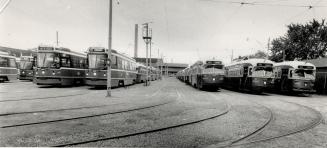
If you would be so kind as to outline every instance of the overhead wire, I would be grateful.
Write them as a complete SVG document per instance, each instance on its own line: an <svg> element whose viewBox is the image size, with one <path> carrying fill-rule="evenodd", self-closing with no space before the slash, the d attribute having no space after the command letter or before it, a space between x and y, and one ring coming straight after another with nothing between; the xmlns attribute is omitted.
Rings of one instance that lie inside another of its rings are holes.
<svg viewBox="0 0 327 148"><path fill-rule="evenodd" d="M311 5L303 5L287 4L273 3L269 3L269 1L256 1L252 2L246 1L230 1L214 0L200 0L203 1L207 1L219 3L227 3L232 4L249 5L253 5L264 6L281 7L302 7L310 9L314 8L318 7L316 8L323 7L327 7L327 6Z"/></svg>
<svg viewBox="0 0 327 148"><path fill-rule="evenodd" d="M4 4L0 9L0 14L3 13L5 9L9 4L11 0L7 0L7 2L6 0Z"/></svg>

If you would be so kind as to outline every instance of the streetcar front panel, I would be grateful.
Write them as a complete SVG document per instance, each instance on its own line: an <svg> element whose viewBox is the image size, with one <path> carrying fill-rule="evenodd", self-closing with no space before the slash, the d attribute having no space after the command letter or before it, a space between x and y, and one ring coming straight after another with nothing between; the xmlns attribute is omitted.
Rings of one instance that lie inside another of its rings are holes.
<svg viewBox="0 0 327 148"><path fill-rule="evenodd" d="M316 73L313 67L310 69L291 69L289 73L289 77L291 80L291 82L292 90L296 92L315 92L314 89L315 77L315 73Z"/></svg>

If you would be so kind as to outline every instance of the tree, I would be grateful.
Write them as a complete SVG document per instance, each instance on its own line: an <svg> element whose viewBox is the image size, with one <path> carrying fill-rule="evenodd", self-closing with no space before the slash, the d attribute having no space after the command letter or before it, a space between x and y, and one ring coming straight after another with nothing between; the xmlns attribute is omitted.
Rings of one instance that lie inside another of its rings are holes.
<svg viewBox="0 0 327 148"><path fill-rule="evenodd" d="M233 60L241 60L247 58L251 59L252 58L258 58L263 59L267 57L268 57L267 53L263 52L265 51L258 50L255 54L253 54L245 56L240 56L237 58Z"/></svg>
<svg viewBox="0 0 327 148"><path fill-rule="evenodd" d="M270 48L271 54L270 59L274 61L279 62L283 60L283 49L285 52L285 59L290 61L295 60L299 60L314 59L326 56L327 48L327 24L324 19L320 24L317 20L313 19L314 20L304 25L300 24L291 24L287 26L288 28L286 35L275 39L272 42L272 48Z"/></svg>

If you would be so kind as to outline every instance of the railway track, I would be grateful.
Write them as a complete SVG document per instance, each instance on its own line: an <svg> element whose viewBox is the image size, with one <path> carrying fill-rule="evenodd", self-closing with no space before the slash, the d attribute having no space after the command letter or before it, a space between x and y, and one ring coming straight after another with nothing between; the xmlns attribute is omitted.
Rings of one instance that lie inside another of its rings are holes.
<svg viewBox="0 0 327 148"><path fill-rule="evenodd" d="M104 113L76 117L70 118L61 119L44 121L36 122L25 123L19 124L10 125L0 126L0 128L7 128L25 126L30 125L34 125L50 123L65 121L82 119L87 118L97 117L102 116L115 114L122 113L130 112L139 110L151 108L168 104L173 102L176 100L172 100L164 102L160 103L156 103L151 105L140 106L128 109L121 110L108 112ZM6 116L24 114L28 114L41 113L50 112L61 111L74 110L92 108L98 108L116 105L118 104L110 104L108 105L103 105L95 106L83 107L69 108L53 110L46 110L34 111L20 112L16 112L10 113L0 114L0 118L2 116ZM150 95L146 97L147 99L145 100L148 100L157 95L165 86L161 86L160 88ZM127 104L125 103L117 103L120 104Z"/></svg>
<svg viewBox="0 0 327 148"><path fill-rule="evenodd" d="M87 140L75 142L61 144L55 145L50 146L53 147L62 147L73 146L90 143L95 142L97 142L107 140L111 140L123 138L140 135L153 133L155 132L159 132L165 130L176 128L180 127L194 124L209 120L213 119L228 113L230 111L230 107L225 100L226 109L216 114L199 119L182 123L172 125L164 127L161 127L149 130L141 131L139 131L131 133L115 136L110 136L106 137L98 138Z"/></svg>
<svg viewBox="0 0 327 148"><path fill-rule="evenodd" d="M2 102L14 102L23 101L36 100L51 99L56 98L61 99L66 97L79 96L84 95L89 93L76 93L78 94L63 95L48 97L44 97L30 98L20 99L4 100L0 100L0 104Z"/></svg>
<svg viewBox="0 0 327 148"><path fill-rule="evenodd" d="M239 138L229 142L227 145L221 146L224 147L229 147L245 145L271 140L279 138L298 133L311 129L315 127L320 124L323 118L320 112L317 111L309 107L305 106L292 102L290 102L278 99L279 101L299 106L308 110L317 116L315 119L311 120L311 122L302 126L295 128L290 131L280 134L273 136L269 136L264 138L260 138L255 140L251 140L251 138L253 138L257 136L259 134L263 132L273 124L272 121L274 120L275 116L272 110L268 107L259 103L257 103L247 99L249 101L260 105L264 107L269 110L270 114L270 116L268 120L261 126L252 132L245 136L241 138ZM246 140L249 140L245 142L242 142Z"/></svg>
<svg viewBox="0 0 327 148"><path fill-rule="evenodd" d="M147 106L139 107L134 108L115 111L108 112L104 113L89 115L85 116L81 116L77 117L69 118L62 119L52 120L37 122L26 123L22 124L18 124L2 126L0 128L7 128L18 127L30 125L36 125L41 124L52 123L66 121L82 119L87 118L97 117L102 116L115 114L122 113L130 112L139 110L151 108L164 105L172 102L174 101L169 101L171 102L167 102L151 105Z"/></svg>

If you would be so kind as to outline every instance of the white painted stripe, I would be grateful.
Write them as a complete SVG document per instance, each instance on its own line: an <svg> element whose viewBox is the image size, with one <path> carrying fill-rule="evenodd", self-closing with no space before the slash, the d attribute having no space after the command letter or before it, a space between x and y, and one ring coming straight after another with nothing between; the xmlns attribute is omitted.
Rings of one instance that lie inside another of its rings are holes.
<svg viewBox="0 0 327 148"><path fill-rule="evenodd" d="M86 70L88 69L84 69L74 68L62 67L59 69L63 69L74 70Z"/></svg>
<svg viewBox="0 0 327 148"><path fill-rule="evenodd" d="M84 58L86 58L86 55L85 55L81 53L75 53L69 52L58 50L38 50L38 53L61 53L65 54L72 55Z"/></svg>
<svg viewBox="0 0 327 148"><path fill-rule="evenodd" d="M64 78L83 78L85 77L81 77L67 76L59 76L55 77L45 76L38 76L35 78L44 78L51 79Z"/></svg>
<svg viewBox="0 0 327 148"><path fill-rule="evenodd" d="M0 76L13 75L18 75L16 74L0 74Z"/></svg>
<svg viewBox="0 0 327 148"><path fill-rule="evenodd" d="M0 67L0 69L16 69L18 68L10 67Z"/></svg>

